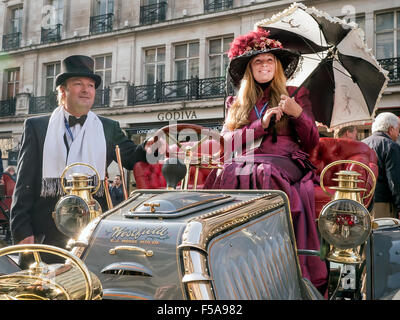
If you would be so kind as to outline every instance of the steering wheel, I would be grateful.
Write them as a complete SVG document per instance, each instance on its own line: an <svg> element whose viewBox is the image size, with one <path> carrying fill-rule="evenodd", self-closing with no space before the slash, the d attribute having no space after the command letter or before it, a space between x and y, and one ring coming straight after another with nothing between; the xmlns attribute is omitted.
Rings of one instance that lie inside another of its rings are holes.
<svg viewBox="0 0 400 320"><path fill-rule="evenodd" d="M48 245L38 244L22 244L20 245L16 245L10 246L0 249L0 257L6 255L23 252L26 253L32 252L34 257L35 262L34 265L38 268L45 266L42 261L38 252L42 252L51 254L56 255L65 259L70 260L73 264L77 266L84 278L85 284L85 300L91 300L93 295L93 285L89 270L87 268L80 259L75 256L68 251L58 247Z"/></svg>
<svg viewBox="0 0 400 320"><path fill-rule="evenodd" d="M166 158L175 154L170 151L174 148L169 147L172 140L176 147L176 155L178 158L183 155L183 161L187 169L185 180L185 188L187 188L189 177L190 166L195 166L197 171L200 168L205 168L210 169L219 168L224 156L224 139L217 131L194 124L181 123L183 124L174 124L163 127L154 134L155 139L164 139L167 145ZM195 141L188 141L182 142L182 138L186 136L190 137L194 136L198 139ZM215 141L218 150L214 151L212 141ZM195 185L198 183L195 175ZM205 144L208 140L209 144Z"/></svg>
<svg viewBox="0 0 400 320"><path fill-rule="evenodd" d="M181 149L185 153L190 154L192 160L201 160L201 157L210 155L209 145L206 154L202 152L204 148L204 142L213 140L217 142L218 146L218 149L216 153L211 152L212 160L219 161L223 158L224 152L224 139L217 131L194 124L189 124L183 123L181 124L168 125L158 130L153 137L162 138L166 141L167 145L170 145L169 141L172 141L177 146L177 150ZM191 137L194 133L197 138L202 138L195 141L190 141L182 142L180 138L184 136L186 133L186 137ZM170 151L167 149L166 155L169 156Z"/></svg>

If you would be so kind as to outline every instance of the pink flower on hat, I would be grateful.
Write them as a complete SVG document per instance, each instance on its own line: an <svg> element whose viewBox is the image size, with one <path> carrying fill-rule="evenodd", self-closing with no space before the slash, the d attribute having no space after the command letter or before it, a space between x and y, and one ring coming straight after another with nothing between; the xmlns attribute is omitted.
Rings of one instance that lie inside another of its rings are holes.
<svg viewBox="0 0 400 320"><path fill-rule="evenodd" d="M263 28L259 28L255 31L252 31L245 35L239 36L234 39L230 46L230 50L228 52L228 56L231 60L245 53L253 51L263 50L275 48L283 48L282 44L277 40L272 39L268 38L270 32L263 29Z"/></svg>

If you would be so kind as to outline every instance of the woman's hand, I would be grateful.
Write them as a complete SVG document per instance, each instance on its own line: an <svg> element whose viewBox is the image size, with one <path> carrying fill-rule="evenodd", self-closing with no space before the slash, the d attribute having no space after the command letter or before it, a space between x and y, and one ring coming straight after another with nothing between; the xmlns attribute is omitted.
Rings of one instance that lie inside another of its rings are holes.
<svg viewBox="0 0 400 320"><path fill-rule="evenodd" d="M274 114L276 118L275 120L276 122L280 120L280 119L283 115L283 111L281 107L268 108L262 119L262 125L264 129L268 128L270 124L271 118Z"/></svg>
<svg viewBox="0 0 400 320"><path fill-rule="evenodd" d="M295 118L298 118L301 114L303 110L301 106L293 99L295 98L291 98L285 95L281 95L281 99L279 103L279 107L282 109L283 113L284 113Z"/></svg>

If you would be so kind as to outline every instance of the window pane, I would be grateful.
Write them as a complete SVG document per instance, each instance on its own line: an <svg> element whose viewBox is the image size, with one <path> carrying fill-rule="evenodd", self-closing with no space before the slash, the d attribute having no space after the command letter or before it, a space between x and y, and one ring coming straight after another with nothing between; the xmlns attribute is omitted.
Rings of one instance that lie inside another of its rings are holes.
<svg viewBox="0 0 400 320"><path fill-rule="evenodd" d="M229 64L229 59L227 55L224 55L223 58L223 64L224 64L222 72L222 76L225 76L226 75L226 71Z"/></svg>
<svg viewBox="0 0 400 320"><path fill-rule="evenodd" d="M60 65L62 64L58 63L56 65L56 74L55 72L56 75L60 74Z"/></svg>
<svg viewBox="0 0 400 320"><path fill-rule="evenodd" d="M148 49L150 50L146 50L145 55L145 62L147 63L156 61L155 60L156 50L154 49Z"/></svg>
<svg viewBox="0 0 400 320"><path fill-rule="evenodd" d="M145 77L146 75L145 83L147 84L154 84L156 80L155 77L155 66L153 65L146 65L145 70Z"/></svg>
<svg viewBox="0 0 400 320"><path fill-rule="evenodd" d="M394 57L394 45L393 41L394 41L393 33L386 33L382 34L378 34L376 37L376 53L377 59L381 59L392 58Z"/></svg>
<svg viewBox="0 0 400 320"><path fill-rule="evenodd" d="M177 45L175 48L175 58L180 59L178 58L183 58L187 57L187 45L185 44L183 45Z"/></svg>
<svg viewBox="0 0 400 320"><path fill-rule="evenodd" d="M397 34L397 57L399 57L400 55L400 30Z"/></svg>
<svg viewBox="0 0 400 320"><path fill-rule="evenodd" d="M397 28L400 29L400 11L398 12L397 13Z"/></svg>
<svg viewBox="0 0 400 320"><path fill-rule="evenodd" d="M393 29L394 25L394 16L393 12L389 13L386 13L377 15L376 18L376 31L378 32L383 30L392 29Z"/></svg>
<svg viewBox="0 0 400 320"><path fill-rule="evenodd" d="M52 65L47 65L46 68L46 75L47 77L55 75L54 74L54 64L50 64Z"/></svg>
<svg viewBox="0 0 400 320"><path fill-rule="evenodd" d="M54 78L48 78L46 79L46 83L45 94L46 96L53 92Z"/></svg>
<svg viewBox="0 0 400 320"><path fill-rule="evenodd" d="M158 65L157 66L157 81L164 81L165 77L165 65L161 64L160 64Z"/></svg>
<svg viewBox="0 0 400 320"><path fill-rule="evenodd" d="M157 53L157 61L161 62L165 61L165 48L158 48Z"/></svg>
<svg viewBox="0 0 400 320"><path fill-rule="evenodd" d="M178 80L182 80L186 79L186 60L182 60L184 61L176 61L175 64L175 79Z"/></svg>
<svg viewBox="0 0 400 320"><path fill-rule="evenodd" d="M111 56L106 56L106 63L105 67L107 68L111 68L112 66L112 56L110 55Z"/></svg>
<svg viewBox="0 0 400 320"><path fill-rule="evenodd" d="M214 54L222 52L221 51L221 39L218 39L214 40L210 40L209 51L210 54Z"/></svg>
<svg viewBox="0 0 400 320"><path fill-rule="evenodd" d="M228 37L230 38L224 38L223 43L223 52L225 53L229 50L230 46L230 44L233 40L233 37Z"/></svg>
<svg viewBox="0 0 400 320"><path fill-rule="evenodd" d="M189 57L195 57L199 56L199 43L190 43L189 46Z"/></svg>
<svg viewBox="0 0 400 320"><path fill-rule="evenodd" d="M15 96L14 89L14 84L8 84L7 93L7 99L10 99L14 97Z"/></svg>
<svg viewBox="0 0 400 320"><path fill-rule="evenodd" d="M199 74L199 59L190 59L189 62L189 72L188 79L194 77L198 76Z"/></svg>
<svg viewBox="0 0 400 320"><path fill-rule="evenodd" d="M209 77L218 77L220 76L221 68L221 58L218 54L218 56L214 56L210 57L209 62Z"/></svg>
<svg viewBox="0 0 400 320"><path fill-rule="evenodd" d="M95 69L104 69L104 57L98 57L96 58L95 59Z"/></svg>
<svg viewBox="0 0 400 320"><path fill-rule="evenodd" d="M106 70L105 72L104 81L103 79L104 83L104 87L109 87L109 86L111 82L111 70Z"/></svg>
<svg viewBox="0 0 400 320"><path fill-rule="evenodd" d="M362 30L365 30L365 16L357 16L356 19L356 21L355 21Z"/></svg>

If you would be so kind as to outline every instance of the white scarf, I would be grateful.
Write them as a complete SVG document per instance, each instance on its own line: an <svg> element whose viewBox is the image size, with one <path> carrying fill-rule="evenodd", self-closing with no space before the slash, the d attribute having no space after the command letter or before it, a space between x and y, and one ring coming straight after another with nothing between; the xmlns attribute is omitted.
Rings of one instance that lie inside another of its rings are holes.
<svg viewBox="0 0 400 320"><path fill-rule="evenodd" d="M66 166L77 162L89 164L95 168L99 174L101 180L104 180L106 168L106 144L102 122L92 111L89 111L87 118L78 134L73 140L67 158L67 149L64 142L64 134L66 134L65 118L62 106L58 106L53 112L50 118L43 149L42 184L41 196L45 197L50 196L63 195L60 178ZM95 173L89 168L81 166L74 166L67 172L65 177L67 178L73 173L85 173L92 176Z"/></svg>

